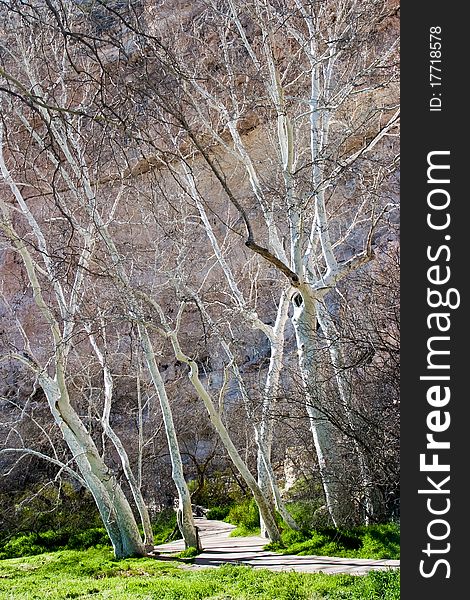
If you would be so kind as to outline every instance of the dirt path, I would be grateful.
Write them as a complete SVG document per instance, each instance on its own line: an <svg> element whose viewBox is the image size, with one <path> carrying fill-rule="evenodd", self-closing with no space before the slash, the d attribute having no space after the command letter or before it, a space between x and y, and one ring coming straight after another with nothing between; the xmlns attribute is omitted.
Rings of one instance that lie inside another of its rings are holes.
<svg viewBox="0 0 470 600"><path fill-rule="evenodd" d="M230 563L248 565L257 568L265 568L276 571L322 572L332 574L344 573L353 574L364 574L371 570L383 570L391 568L399 568L400 560L384 560L354 559L334 557L283 555L263 550L268 540L258 536L244 537L228 537L235 526L219 521L196 518L195 521L199 531L204 550L194 561L195 567L216 567L224 563ZM163 555L181 551L184 549L183 539L156 546L155 551Z"/></svg>

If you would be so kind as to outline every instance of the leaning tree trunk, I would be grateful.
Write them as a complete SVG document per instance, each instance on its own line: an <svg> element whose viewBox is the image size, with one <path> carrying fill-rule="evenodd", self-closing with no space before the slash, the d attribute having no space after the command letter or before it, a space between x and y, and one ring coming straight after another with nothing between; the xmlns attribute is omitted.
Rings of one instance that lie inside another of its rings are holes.
<svg viewBox="0 0 470 600"><path fill-rule="evenodd" d="M136 505L140 518L144 535L144 546L153 546L153 534L150 516L140 488L131 468L128 455L121 440L109 424L108 422L104 424L104 431L113 444L120 458L122 467Z"/></svg>
<svg viewBox="0 0 470 600"><path fill-rule="evenodd" d="M287 509L281 496L276 477L272 468L271 457L273 434L272 405L276 402L279 391L279 384L284 352L284 330L288 318L289 294L284 290L281 295L278 307L277 315L270 340L271 351L269 365L264 388L261 421L255 432L258 449L257 456L258 484L263 494L271 505L273 510L277 509L288 526L293 529L299 529L297 525ZM261 535L267 538L267 532L261 513L260 520Z"/></svg>
<svg viewBox="0 0 470 600"><path fill-rule="evenodd" d="M96 503L112 543L116 557L120 558L145 554L145 549L132 510L118 482L102 459L90 434L70 403L65 376L65 369L67 350L70 346L69 340L65 341L53 312L45 302L37 275L36 266L27 247L11 225L10 216L4 212L5 220L2 227L22 258L32 290L35 303L50 327L55 350L53 357L53 364L55 368L55 378L50 377L44 369L31 365L37 372L39 384L44 391L52 414L61 431L63 436ZM44 247L43 237L34 219L28 211L17 187L11 179L4 163L0 145L1 172L9 182L14 193L37 234L40 247ZM56 285L54 291L61 307L63 298L62 290ZM73 321L69 321L67 329L71 338ZM74 306L69 312L69 317L74 314Z"/></svg>
<svg viewBox="0 0 470 600"><path fill-rule="evenodd" d="M43 374L39 378L39 382L46 395L52 415L58 425L84 480L95 501L106 529L111 541L116 558L124 558L134 556L144 556L145 550L135 518L130 506L118 482L102 459L90 435L69 402L68 394L63 384Z"/></svg>
<svg viewBox="0 0 470 600"><path fill-rule="evenodd" d="M144 535L144 546L153 546L153 534L150 516L142 494L141 488L131 468L129 457L123 443L110 424L110 417L112 404L114 385L112 374L105 360L105 356L99 347L94 336L88 326L85 326L91 344L94 350L103 371L104 401L103 413L101 421L104 433L112 442L119 456L123 470L131 491L136 506L139 513Z"/></svg>
<svg viewBox="0 0 470 600"><path fill-rule="evenodd" d="M272 432L272 424L264 422L255 433L258 447L257 456L257 483L263 495L270 506L273 513L275 509L275 504L270 474L267 465L271 460ZM262 537L269 537L262 515L260 514L260 528Z"/></svg>
<svg viewBox="0 0 470 600"><path fill-rule="evenodd" d="M253 495L265 524L269 539L272 541L280 541L280 533L275 519L275 515L272 507L265 497L252 474L238 452L218 412L210 395L200 380L198 370L197 364L187 356L182 351L175 331L169 333L177 360L183 362L189 366L189 378L200 399L203 401L212 423L227 451L231 460L240 473ZM163 314L160 308L160 314L163 318Z"/></svg>
<svg viewBox="0 0 470 600"><path fill-rule="evenodd" d="M238 470L252 493L258 507L266 529L267 535L271 541L280 541L280 534L276 522L274 514L273 506L267 499L235 447L212 401L203 387L197 375L197 365L191 361L190 366L190 379L198 393L200 397L204 402L211 421L235 466Z"/></svg>
<svg viewBox="0 0 470 600"><path fill-rule="evenodd" d="M189 168L185 165L184 169L190 193L199 211L206 233L238 306L241 310L241 314L252 327L261 331L268 337L271 347L271 357L263 397L261 421L259 426L256 430L256 439L258 447L257 460L258 486L269 508L269 513L275 514L275 507L283 514L286 522L291 527L298 528L286 509L282 500L276 478L270 464L273 429L273 424L271 416L271 408L276 397L282 363L284 343L284 328L288 318L289 296L286 290L282 290L275 324L272 328L259 320L258 316L248 309L244 297L224 256L213 230L196 187L194 178ZM262 537L269 537L269 534L260 510L260 528ZM235 128L231 127L231 131L235 142L240 149L244 146ZM253 170L249 169L251 185L257 191L256 175ZM227 344L222 341L222 345L230 359L235 364L234 358ZM210 323L212 320L199 302L200 306ZM248 155L244 155L248 161Z"/></svg>
<svg viewBox="0 0 470 600"><path fill-rule="evenodd" d="M155 360L155 357L149 336L145 326L139 324L139 334L141 338L144 354L151 377L159 398L171 460L172 468L172 477L177 489L178 495L178 524L184 539L186 548L192 547L202 550L193 518L190 493L185 480L180 451L170 405L163 380Z"/></svg>
<svg viewBox="0 0 470 600"><path fill-rule="evenodd" d="M271 454L273 427L271 415L272 404L276 399L282 361L283 341L279 340L279 335L271 339L272 349L270 365L265 387L265 391L262 409L262 418L260 424L254 424L255 440L257 447L258 469L258 487L270 508L270 512L274 515L276 509L280 513L288 527L298 530L298 526L288 511L282 498L277 480L271 464ZM232 365L243 399L248 418L252 418L251 411L249 407L249 396L246 390L244 382L236 365L235 358L226 342L222 340L222 345ZM269 532L264 522L263 513L259 511L261 531L262 537L270 537ZM196 371L191 377L194 385L202 385ZM209 397L206 401L207 405L213 404ZM285 308L285 314L287 318L288 304ZM279 334L279 329L274 329L275 333Z"/></svg>

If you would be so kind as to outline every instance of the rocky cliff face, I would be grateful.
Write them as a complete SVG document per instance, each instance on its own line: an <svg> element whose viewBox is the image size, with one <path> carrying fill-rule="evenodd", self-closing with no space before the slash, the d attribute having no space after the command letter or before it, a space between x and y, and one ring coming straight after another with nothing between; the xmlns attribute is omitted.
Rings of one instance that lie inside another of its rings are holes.
<svg viewBox="0 0 470 600"><path fill-rule="evenodd" d="M23 108L12 94L6 104L5 160L45 238L54 278L45 277L42 251L26 213L15 206L11 218L37 263L45 298L63 327L68 319L54 297L54 279L59 281L69 299L80 268L79 258L90 222L85 202L91 202L113 238L129 285L156 298L173 327L183 302L187 302L179 320L181 347L197 361L204 382L223 406L235 440L253 463L255 451L250 419L259 420L270 352L265 334L249 326L207 234L196 199L204 206L210 227L238 287L263 324L274 326L279 295L287 282L276 266L246 247L246 224L230 193L245 214L260 245L273 251L269 218L278 231L281 249L290 257L292 203L300 202L306 232L314 219L310 120L311 81L306 74L311 67L302 52L308 31L291 3L274 4L264 24L257 24L259 2L240 3L238 17L202 2L132 3L113 3L108 8L79 3L86 16L76 31L90 18L100 43L77 37L72 64L60 65L61 32L55 31L49 65L37 44L34 68L56 80L50 93L41 86L42 104L64 104L69 112ZM377 261L386 263L397 240L396 128L381 136L398 100L394 43L398 27L395 3L366 2L374 27L367 30L368 15L363 12L348 17L342 44L325 34L321 41L322 53L335 42L339 57L327 88L338 105L321 104L319 113L334 110L328 142L316 160L335 180L326 186L330 229L338 260L346 261L362 249L373 215L382 215L372 234ZM116 383L111 419L133 451L140 426L153 476L169 472L158 404L142 359L135 316L130 313L125 290L96 222L90 221L95 243L80 298L67 374L74 404L105 451L99 420L103 409L102 371L90 347L85 326L92 327L104 348ZM34 435L22 417L27 414L46 420L45 403L26 364L30 356L46 370L51 368L55 351L49 325L33 299L31 284L12 241L3 236L0 259L2 333L0 337L1 350L0 407L5 417L5 443L28 444L27 437L41 438L40 427ZM159 367L171 398L188 465L201 465L212 454L220 461L213 434L186 376L188 369L177 360L161 329L159 316L149 303L142 303L143 319L150 324ZM286 446L295 446L309 426L303 413L293 327L290 321L285 331L286 365L276 416L275 464L279 466ZM354 294L354 281L327 296L327 304L339 323L349 299L353 316L363 302L377 303L382 292ZM285 112L294 125L295 156L294 191L288 186L278 135ZM241 374L250 391L249 419L221 339L228 340ZM55 121L81 167L77 170L51 130ZM271 70L275 68L284 87L282 100L268 84ZM14 207L11 187L1 182L0 200ZM334 30L336 4L322 18ZM351 343L351 365L364 341ZM372 73L370 56L378 55L388 48ZM352 67L359 69L355 78L347 76ZM262 44L269 32L270 50ZM191 194L189 182L193 180L197 194ZM9 435L19 421L18 435ZM122 9L128 23L117 17ZM14 75L26 80L26 71ZM376 371L363 377L378 378ZM347 161L358 153L353 165Z"/></svg>

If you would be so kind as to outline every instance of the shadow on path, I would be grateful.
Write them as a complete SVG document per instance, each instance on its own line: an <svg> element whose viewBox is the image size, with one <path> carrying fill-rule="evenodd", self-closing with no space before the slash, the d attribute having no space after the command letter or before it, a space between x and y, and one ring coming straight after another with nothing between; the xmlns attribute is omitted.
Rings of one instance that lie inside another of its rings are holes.
<svg viewBox="0 0 470 600"><path fill-rule="evenodd" d="M372 570L384 570L400 568L400 560L351 559L347 558L315 556L282 555L264 550L267 540L259 536L241 537L229 537L235 526L221 521L208 520L204 518L194 518L204 548L203 552L196 557L192 563L192 568L217 567L225 563L238 564L277 571L320 572L332 574L344 573L349 574L365 574ZM184 540L177 540L172 542L155 546L155 556L165 560L165 556L184 550Z"/></svg>

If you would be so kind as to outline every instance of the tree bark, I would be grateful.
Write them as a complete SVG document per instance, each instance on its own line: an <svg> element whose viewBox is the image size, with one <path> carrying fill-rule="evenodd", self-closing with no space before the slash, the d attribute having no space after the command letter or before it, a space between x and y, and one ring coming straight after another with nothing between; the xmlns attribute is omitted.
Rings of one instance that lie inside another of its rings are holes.
<svg viewBox="0 0 470 600"><path fill-rule="evenodd" d="M327 342L332 365L334 370L340 400L343 407L349 431L353 438L354 447L356 453L364 498L364 520L367 525L375 513L375 509L373 496L369 481L370 478L368 465L360 441L360 426L357 422L351 406L351 387L350 376L347 369L341 344L339 332L324 303L319 301L317 314L318 320Z"/></svg>
<svg viewBox="0 0 470 600"><path fill-rule="evenodd" d="M94 350L103 371L104 397L104 404L103 413L101 421L104 432L112 442L120 458L122 467L130 488L135 503L139 513L144 534L144 545L153 546L153 532L149 513L142 494L140 486L132 470L127 452L120 438L113 429L110 424L110 416L114 385L113 378L104 356L88 326L85 326L91 344Z"/></svg>
<svg viewBox="0 0 470 600"><path fill-rule="evenodd" d="M178 492L178 511L179 517L178 521L185 543L186 548L193 547L201 550L196 528L194 522L191 503L191 496L184 477L183 466L171 410L164 383L155 360L155 356L152 347L150 338L144 325L140 324L138 326L140 336L147 365L159 399L163 417L170 455L172 467L172 477Z"/></svg>
<svg viewBox="0 0 470 600"><path fill-rule="evenodd" d="M200 399L203 401L212 423L227 451L233 463L240 473L252 493L264 521L269 539L272 541L276 541L280 540L280 534L272 507L261 490L252 474L238 452L219 414L209 393L200 380L197 364L183 353L179 344L176 331L171 332L167 330L169 336L172 343L176 358L190 367L189 378ZM163 314L160 308L159 312L162 318ZM158 309L157 305L154 302L154 306Z"/></svg>
<svg viewBox="0 0 470 600"><path fill-rule="evenodd" d="M63 382L58 382L43 373L39 377L39 382L47 398L51 412L62 433L63 437L72 453L82 476L85 481L96 503L105 527L110 538L116 558L122 558L145 555L145 549L131 508L118 482L102 459L91 437L78 416L70 404L67 391L64 387Z"/></svg>
<svg viewBox="0 0 470 600"><path fill-rule="evenodd" d="M280 297L275 324L272 329L272 335L269 339L271 351L269 364L263 394L262 412L260 425L256 429L256 439L258 447L257 461L258 477L258 484L261 490L273 507L277 508L287 525L293 529L299 529L287 509L282 499L278 484L271 463L271 456L273 433L272 408L277 399L284 352L284 336L285 326L288 318L289 294L284 289ZM260 514L261 536L266 537L267 533L263 518Z"/></svg>
<svg viewBox="0 0 470 600"><path fill-rule="evenodd" d="M323 396L319 382L315 375L317 370L316 357L316 338L317 300L311 296L308 292L304 292L301 305L294 308L293 323L295 329L299 362L306 401L306 407L318 460L320 474L325 496L327 508L335 526L338 527L352 524L356 510L350 494L344 485L341 475L344 468L338 445L338 430L319 407L326 400Z"/></svg>

